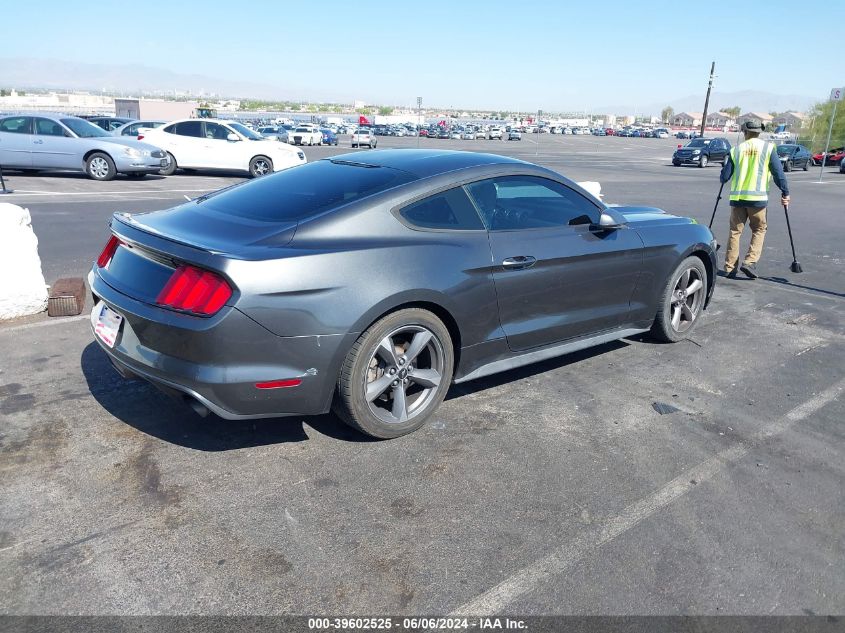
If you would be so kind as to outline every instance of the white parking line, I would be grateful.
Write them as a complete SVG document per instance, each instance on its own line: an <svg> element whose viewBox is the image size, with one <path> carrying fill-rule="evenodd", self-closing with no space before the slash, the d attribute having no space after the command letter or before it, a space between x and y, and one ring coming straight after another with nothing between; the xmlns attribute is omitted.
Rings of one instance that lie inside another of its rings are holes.
<svg viewBox="0 0 845 633"><path fill-rule="evenodd" d="M90 319L90 314L82 314L77 316L57 318L9 327L3 327L0 324L0 334L2 334L55 325L68 324L66 323Z"/></svg>
<svg viewBox="0 0 845 633"><path fill-rule="evenodd" d="M161 190L135 190L113 191L68 192L41 191L33 190L24 190L16 189L14 193L28 195L51 196L88 196L111 195L133 195L137 194L146 195L169 193L182 193L202 191L207 191L207 188L195 188L191 189Z"/></svg>
<svg viewBox="0 0 845 633"><path fill-rule="evenodd" d="M622 513L571 542L561 546L545 557L522 569L504 581L454 610L451 615L456 617L502 613L507 605L535 589L597 551L601 547L684 496L699 484L711 479L725 467L737 462L759 443L782 434L796 423L805 419L838 397L845 386L845 378L791 411L756 434L747 442L731 446L683 473L652 494L628 506Z"/></svg>

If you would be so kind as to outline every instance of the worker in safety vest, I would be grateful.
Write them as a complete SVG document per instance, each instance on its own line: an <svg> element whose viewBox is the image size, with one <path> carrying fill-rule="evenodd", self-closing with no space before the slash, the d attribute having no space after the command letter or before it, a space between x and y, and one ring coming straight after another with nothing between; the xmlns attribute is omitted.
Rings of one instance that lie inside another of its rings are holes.
<svg viewBox="0 0 845 633"><path fill-rule="evenodd" d="M769 179L771 175L782 194L781 201L784 206L790 201L788 186L774 143L758 138L764 127L759 121L751 120L741 125L746 140L731 150L721 172L720 179L722 183L731 182L730 201L730 234L725 259L724 275L735 279L738 267L749 278L754 279L758 277L756 265L761 255L766 229L766 208L768 204ZM749 249L740 266L739 260L740 240L746 221L749 223L752 233Z"/></svg>

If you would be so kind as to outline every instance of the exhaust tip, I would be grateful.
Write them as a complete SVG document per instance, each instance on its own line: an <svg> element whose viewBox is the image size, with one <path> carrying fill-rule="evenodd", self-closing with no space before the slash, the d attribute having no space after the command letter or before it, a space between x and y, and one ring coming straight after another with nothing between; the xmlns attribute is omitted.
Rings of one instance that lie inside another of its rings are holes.
<svg viewBox="0 0 845 633"><path fill-rule="evenodd" d="M203 418L207 417L209 415L210 411L206 406L194 398L185 395L185 401L196 414Z"/></svg>

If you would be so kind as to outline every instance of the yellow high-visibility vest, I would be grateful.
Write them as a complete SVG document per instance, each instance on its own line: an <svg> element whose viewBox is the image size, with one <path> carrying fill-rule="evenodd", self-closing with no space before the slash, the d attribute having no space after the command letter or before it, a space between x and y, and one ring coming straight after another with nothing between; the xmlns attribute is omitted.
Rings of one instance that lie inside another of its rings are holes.
<svg viewBox="0 0 845 633"><path fill-rule="evenodd" d="M775 147L771 142L763 141L758 138L752 138L731 149L731 156L734 166L731 184L730 201L768 201L768 190L770 175L770 159Z"/></svg>

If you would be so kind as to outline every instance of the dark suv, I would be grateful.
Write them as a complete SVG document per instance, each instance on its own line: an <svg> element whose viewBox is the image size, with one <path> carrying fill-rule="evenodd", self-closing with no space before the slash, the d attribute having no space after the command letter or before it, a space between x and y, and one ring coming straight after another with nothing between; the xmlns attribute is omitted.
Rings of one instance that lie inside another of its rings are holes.
<svg viewBox="0 0 845 633"><path fill-rule="evenodd" d="M678 166L685 164L695 164L702 168L707 166L708 162L719 162L724 164L732 147L727 139L723 138L710 139L701 137L694 139L682 148L678 148L674 153L672 159L673 165Z"/></svg>

